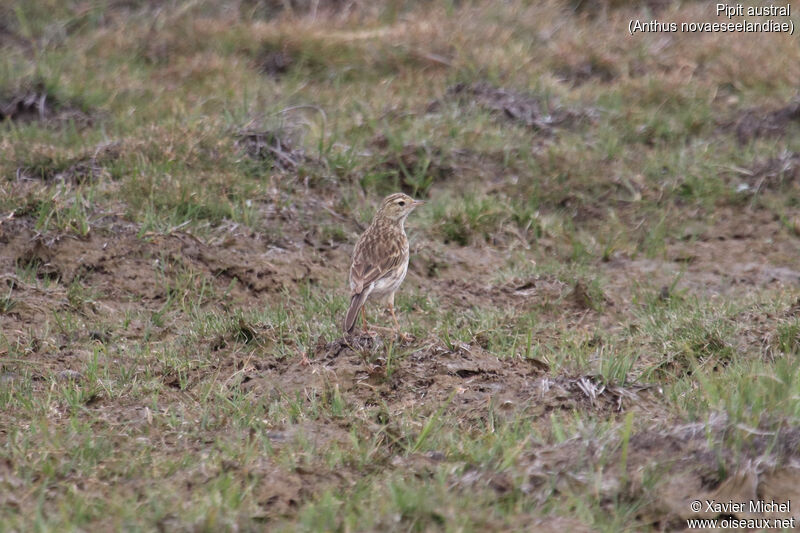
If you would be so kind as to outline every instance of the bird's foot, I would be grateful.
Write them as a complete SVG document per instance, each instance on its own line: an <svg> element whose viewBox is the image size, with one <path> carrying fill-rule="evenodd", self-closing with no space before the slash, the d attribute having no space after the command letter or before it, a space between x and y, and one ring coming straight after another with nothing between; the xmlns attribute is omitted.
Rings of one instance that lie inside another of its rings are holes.
<svg viewBox="0 0 800 533"><path fill-rule="evenodd" d="M371 335L378 334L382 336L393 336L405 343L413 342L416 338L409 333L404 332L397 328L384 327L375 325L370 325L368 328L361 331L361 335Z"/></svg>
<svg viewBox="0 0 800 533"><path fill-rule="evenodd" d="M404 342L412 342L416 338L409 333L404 332L397 327L393 328L374 326L372 328L385 334L394 336L398 339Z"/></svg>
<svg viewBox="0 0 800 533"><path fill-rule="evenodd" d="M394 331L397 337L403 342L408 343L412 342L416 339L412 334L398 330Z"/></svg>
<svg viewBox="0 0 800 533"><path fill-rule="evenodd" d="M368 333L377 332L385 334L390 333L394 333L395 331L394 329L390 328L373 325L371 325L366 331L365 329L365 333Z"/></svg>

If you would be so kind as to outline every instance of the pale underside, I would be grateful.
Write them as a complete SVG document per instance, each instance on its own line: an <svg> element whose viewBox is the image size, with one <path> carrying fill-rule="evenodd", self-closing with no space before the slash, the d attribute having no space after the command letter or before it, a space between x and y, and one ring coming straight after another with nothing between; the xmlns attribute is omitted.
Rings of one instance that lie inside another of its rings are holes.
<svg viewBox="0 0 800 533"><path fill-rule="evenodd" d="M362 290L367 296L367 300L386 303L393 303L393 298L394 294L398 289L406 276L408 267L408 258L406 255L406 260L397 268L393 269L384 276L372 282ZM351 278L350 288L351 286L351 291L356 292L356 285Z"/></svg>

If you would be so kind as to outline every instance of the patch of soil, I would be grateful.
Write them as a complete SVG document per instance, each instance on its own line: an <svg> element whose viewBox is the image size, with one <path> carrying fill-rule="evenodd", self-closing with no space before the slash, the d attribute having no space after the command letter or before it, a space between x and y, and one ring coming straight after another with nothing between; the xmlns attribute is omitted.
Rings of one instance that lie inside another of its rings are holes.
<svg viewBox="0 0 800 533"><path fill-rule="evenodd" d="M639 258L633 259L623 254L615 254L607 261L602 263L605 282L603 289L612 296L619 309L629 305L633 287L630 280L637 280L641 286L670 287L674 282L676 291L687 290L692 293L708 295L742 293L784 286L800 287L800 273L796 259L800 251L800 240L788 233L779 218L767 210L740 210L720 207L715 210L714 220L705 220L685 238L670 239L666 246L665 260ZM668 288L662 298L668 298L671 292Z"/></svg>
<svg viewBox="0 0 800 533"><path fill-rule="evenodd" d="M176 327L185 317L176 316L161 323L149 320L170 300L185 298L184 290L207 295L199 304L211 303L212 309L261 306L269 302L282 300L287 290L293 292L299 284L315 282L330 275L330 264L324 257L307 247L300 247L290 250L273 248L258 236L230 232L222 242L207 244L185 233L139 236L136 225L109 217L104 226L94 226L86 237L37 231L34 218L22 217L0 219L0 328L6 340L36 362L34 379L47 379L50 374L68 370L83 370L92 357L91 345L120 339L135 340L146 336L167 342L175 338ZM270 349L278 342L283 346L291 346L295 339L284 337L263 324L240 323L221 335L205 339L216 353L230 344L251 343ZM179 377L166 368L164 381L175 388L189 386L205 376L206 368L194 369ZM66 331L53 326L54 312L69 319Z"/></svg>
<svg viewBox="0 0 800 533"><path fill-rule="evenodd" d="M538 275L525 278L511 280L501 284L493 284L461 278L444 279L438 282L434 290L443 305L461 308L467 308L485 305L490 301L494 307L509 309L550 309L557 306L561 315L567 315L601 310L606 306L614 306L614 301L597 289L590 287L583 281L577 281L574 285L570 285L551 275Z"/></svg>
<svg viewBox="0 0 800 533"><path fill-rule="evenodd" d="M204 267L213 276L230 282L236 279L244 285L252 295L262 292L277 292L285 288L294 287L298 282L314 280L308 263L297 256L285 263L268 260L264 255L254 254L248 250L230 245L223 250L208 246L194 238L185 238L180 252L182 256L194 261L196 265Z"/></svg>
<svg viewBox="0 0 800 533"><path fill-rule="evenodd" d="M723 130L734 131L740 144L744 144L756 138L763 137L781 137L785 135L791 124L800 122L800 97L795 97L792 101L780 108L771 110L762 108L755 108L744 111L740 117L724 126Z"/></svg>
<svg viewBox="0 0 800 533"><path fill-rule="evenodd" d="M707 290L711 289L725 292L736 289L740 286L763 287L773 285L797 285L800 281L800 274L796 267L796 255L800 249L797 239L787 234L780 221L774 214L763 211L753 211L744 216L734 211L718 210L715 224L693 242L678 242L668 245L667 256L678 264L683 263L686 270L694 276L712 276L717 278L716 282L709 283L710 279L700 280ZM694 287L702 291L704 287Z"/></svg>
<svg viewBox="0 0 800 533"><path fill-rule="evenodd" d="M477 345L457 342L448 346L439 339L429 339L411 344L392 344L378 336L363 334L326 342L320 339L307 366L295 360L275 363L272 368L248 376L242 386L248 391L257 390L259 394L278 398L312 394L323 396L335 391L347 401L365 407L386 406L391 414L419 408L431 412L442 407L469 419L485 418L490 410L499 415L523 411L534 416L554 410L588 409L600 412L619 412L645 392L643 388L622 388L601 384L596 378L589 376L573 378L544 376L549 366L539 360L520 358L501 359Z"/></svg>
<svg viewBox="0 0 800 533"><path fill-rule="evenodd" d="M582 121L590 118L590 113L568 109L555 102L549 102L535 96L507 89L494 87L487 83L480 82L469 85L462 83L449 87L447 91L447 96L452 97L465 104L476 104L489 110L498 116L533 129L547 133L552 133L555 128L573 126Z"/></svg>
<svg viewBox="0 0 800 533"><path fill-rule="evenodd" d="M534 306L546 307L551 303L564 299L569 293L569 286L554 277L548 276L538 276L525 279L517 280L500 285L485 284L475 281L470 281L462 278L442 280L439 287L438 294L445 304L453 305L459 307L470 307L484 305L488 301L492 303L499 308L522 308Z"/></svg>
<svg viewBox="0 0 800 533"><path fill-rule="evenodd" d="M81 184L105 179L110 177L107 166L120 156L119 143L109 143L97 146L92 152L63 161L59 161L50 156L43 156L27 162L21 162L17 170L17 179L41 180L47 182L54 182L59 181L74 184Z"/></svg>
<svg viewBox="0 0 800 533"><path fill-rule="evenodd" d="M84 110L82 106L74 102L62 101L54 94L49 92L43 82L36 82L31 85L9 94L0 95L0 121L6 120L23 123L36 121L56 124L72 122L80 126L90 126L93 122L92 116Z"/></svg>
<svg viewBox="0 0 800 533"><path fill-rule="evenodd" d="M307 156L302 148L296 147L290 136L279 130L243 130L236 133L236 144L243 149L248 156L256 160L267 162L271 168L286 172L292 172L302 165L311 162L311 158Z"/></svg>
<svg viewBox="0 0 800 533"><path fill-rule="evenodd" d="M255 497L259 510L257 514L250 516L261 519L276 519L284 517L293 512L304 502L328 489L349 485L351 481L342 469L331 470L325 465L313 465L297 466L293 471L289 472L264 459L265 468L247 469L249 476L262 480L255 488Z"/></svg>
<svg viewBox="0 0 800 533"><path fill-rule="evenodd" d="M235 300L248 301L259 297L259 293L276 293L294 284L314 278L312 270L317 270L312 261L289 252L282 257L271 257L265 244L256 237L234 234L219 246L209 245L187 234L176 232L166 236L158 235L140 239L134 226L121 221L91 232L84 238L36 231L32 220L27 218L4 219L0 225L0 270L12 273L17 266L35 265L39 274L66 286L78 279L114 300L133 296L153 301L160 301L166 298L171 277L189 270L211 280L220 289L228 290Z"/></svg>

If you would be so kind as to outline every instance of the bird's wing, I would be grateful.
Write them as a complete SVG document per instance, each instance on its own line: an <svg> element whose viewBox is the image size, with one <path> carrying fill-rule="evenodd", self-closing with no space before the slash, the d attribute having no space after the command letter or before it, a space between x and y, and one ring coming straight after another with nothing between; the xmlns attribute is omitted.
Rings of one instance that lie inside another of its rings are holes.
<svg viewBox="0 0 800 533"><path fill-rule="evenodd" d="M390 241L382 241L379 246L376 235L365 235L357 244L354 251L353 260L350 270L350 284L353 293L359 294L368 286L402 264L403 254L399 245Z"/></svg>

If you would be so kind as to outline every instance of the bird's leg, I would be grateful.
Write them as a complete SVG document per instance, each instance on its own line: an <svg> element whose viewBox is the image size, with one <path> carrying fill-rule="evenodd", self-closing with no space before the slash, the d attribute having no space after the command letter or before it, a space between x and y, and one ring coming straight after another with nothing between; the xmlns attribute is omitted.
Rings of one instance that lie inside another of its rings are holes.
<svg viewBox="0 0 800 533"><path fill-rule="evenodd" d="M363 306L361 310L362 314L363 328L363 333L368 333L372 330L379 331L393 331L389 328L383 328L379 326L375 325L369 326L366 320L366 309L365 311L366 306Z"/></svg>
<svg viewBox="0 0 800 533"><path fill-rule="evenodd" d="M400 330L400 326L395 314L393 303L393 298L392 299L391 297L388 305L390 312L391 315L395 325L396 331L399 332Z"/></svg>
<svg viewBox="0 0 800 533"><path fill-rule="evenodd" d="M409 335L401 331L399 323L395 314L393 302L394 298L394 293L388 298L388 304L389 310L395 325L395 334L400 337L403 341L409 342L408 341L412 340Z"/></svg>

